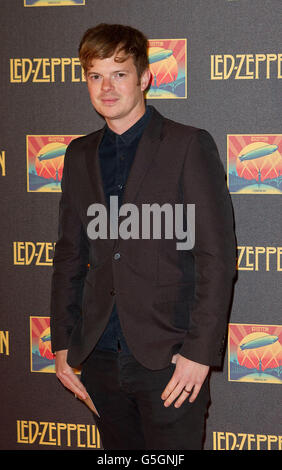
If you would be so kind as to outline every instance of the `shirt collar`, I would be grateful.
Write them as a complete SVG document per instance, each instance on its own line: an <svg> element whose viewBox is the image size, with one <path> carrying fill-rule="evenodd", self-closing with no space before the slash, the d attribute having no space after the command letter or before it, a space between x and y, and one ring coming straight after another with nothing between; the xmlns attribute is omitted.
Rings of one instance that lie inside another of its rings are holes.
<svg viewBox="0 0 282 470"><path fill-rule="evenodd" d="M140 135L141 135L146 125L150 118L151 114L151 106L146 106L146 110L142 117L132 126L126 131L122 134L121 135L117 134L109 128L107 124L106 125L105 137L107 137L111 139L109 140L115 141L119 141L119 140L126 145L130 145L132 141Z"/></svg>

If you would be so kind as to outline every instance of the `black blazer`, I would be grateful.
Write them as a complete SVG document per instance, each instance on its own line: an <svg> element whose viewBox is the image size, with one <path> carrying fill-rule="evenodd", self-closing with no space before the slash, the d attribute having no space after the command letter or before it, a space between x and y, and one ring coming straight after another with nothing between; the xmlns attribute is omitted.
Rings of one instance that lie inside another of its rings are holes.
<svg viewBox="0 0 282 470"><path fill-rule="evenodd" d="M172 203L195 204L196 231L194 249L185 251L176 249L177 238L165 239L163 233L161 239L88 239L87 226L92 218L87 215L87 209L93 203L106 204L99 164L98 149L104 129L72 141L66 150L59 214L59 236L54 253L51 295L51 338L53 351L68 349L68 362L73 368L82 363L91 352L106 326L110 316L114 302L116 302L121 324L128 346L137 360L149 369L159 369L169 365L172 355L177 352L194 361L213 366L221 365L227 322L236 270L236 247L231 199L226 186L225 173L214 140L207 131L177 123L163 117L153 108L152 117L141 138L125 189L123 203L134 203L140 210L143 203Z"/></svg>

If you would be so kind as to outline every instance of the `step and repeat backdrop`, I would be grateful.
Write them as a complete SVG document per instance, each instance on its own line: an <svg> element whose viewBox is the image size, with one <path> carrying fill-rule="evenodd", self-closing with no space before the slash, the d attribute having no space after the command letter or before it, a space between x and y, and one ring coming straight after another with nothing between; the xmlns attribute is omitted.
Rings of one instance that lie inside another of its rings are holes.
<svg viewBox="0 0 282 470"><path fill-rule="evenodd" d="M238 249L237 276L223 368L213 373L211 380L212 401L207 420L205 450L277 450L282 448L281 432L282 334L281 310L282 246L281 242L282 170L281 95L282 61L281 46L281 1L275 0L136 0L1 0L1 114L0 165L1 193L1 296L0 341L1 389L0 449L50 450L102 449L102 443L90 410L63 387L56 377L50 343L50 290L52 263L58 228L58 208L65 149L72 140L102 127L104 123L92 108L78 57L78 44L85 30L101 22L128 24L143 31L149 39L149 51L152 82L146 101L171 119L208 130L215 139L226 171L227 183L233 201Z"/></svg>

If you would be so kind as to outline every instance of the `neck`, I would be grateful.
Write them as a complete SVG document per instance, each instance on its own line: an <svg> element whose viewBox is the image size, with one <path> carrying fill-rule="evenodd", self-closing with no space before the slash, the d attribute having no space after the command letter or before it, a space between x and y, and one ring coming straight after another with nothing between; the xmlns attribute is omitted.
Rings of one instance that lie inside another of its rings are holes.
<svg viewBox="0 0 282 470"><path fill-rule="evenodd" d="M121 135L125 132L131 127L144 115L145 111L145 102L143 102L141 106L140 106L136 109L132 110L131 114L126 116L113 119L105 118L106 121L108 126L111 130L117 134Z"/></svg>

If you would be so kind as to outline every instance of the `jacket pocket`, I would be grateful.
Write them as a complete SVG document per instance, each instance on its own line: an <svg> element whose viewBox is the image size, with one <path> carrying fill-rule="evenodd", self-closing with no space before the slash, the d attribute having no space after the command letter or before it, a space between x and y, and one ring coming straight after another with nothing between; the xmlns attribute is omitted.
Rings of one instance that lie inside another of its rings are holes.
<svg viewBox="0 0 282 470"><path fill-rule="evenodd" d="M169 321L174 327L182 329L187 330L189 326L190 308L190 301L168 301L162 302L154 303L154 308L165 317L169 319Z"/></svg>
<svg viewBox="0 0 282 470"><path fill-rule="evenodd" d="M171 301L192 301L194 294L194 283L184 282L186 283L169 284L160 286L156 286L155 291L154 299L155 303Z"/></svg>

